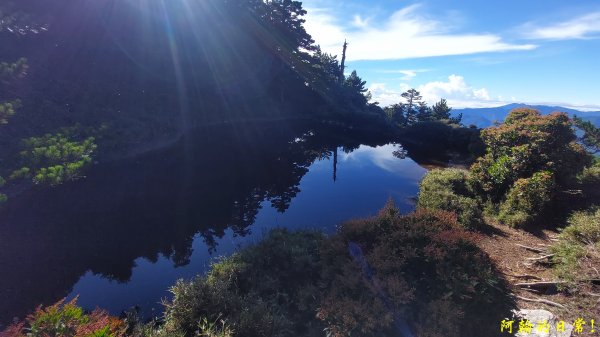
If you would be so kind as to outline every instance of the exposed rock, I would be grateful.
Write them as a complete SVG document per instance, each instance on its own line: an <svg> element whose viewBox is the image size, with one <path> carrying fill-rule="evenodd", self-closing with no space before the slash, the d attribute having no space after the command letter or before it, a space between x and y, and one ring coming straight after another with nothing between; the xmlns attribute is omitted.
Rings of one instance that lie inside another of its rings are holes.
<svg viewBox="0 0 600 337"><path fill-rule="evenodd" d="M516 332L515 337L568 337L572 336L573 326L565 321L564 327L564 331L557 331L557 323L559 323L554 315L550 312L546 310L534 309L535 310L522 309L513 311L514 315L515 315L513 327L513 332ZM530 333L523 332L519 332L519 323L521 320L530 322L533 327ZM541 327L542 322L547 322L550 328L549 333L544 331Z"/></svg>

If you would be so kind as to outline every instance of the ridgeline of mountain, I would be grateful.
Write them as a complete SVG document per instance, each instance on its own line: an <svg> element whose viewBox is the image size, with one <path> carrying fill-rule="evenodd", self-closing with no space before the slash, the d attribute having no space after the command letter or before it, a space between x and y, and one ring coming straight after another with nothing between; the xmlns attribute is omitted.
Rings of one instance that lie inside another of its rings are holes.
<svg viewBox="0 0 600 337"><path fill-rule="evenodd" d="M482 128L491 126L496 121L502 122L511 110L520 107L530 107L539 111L544 115L558 111L567 113L570 116L576 115L580 117L584 120L590 121L597 126L600 126L600 111L583 111L557 106L535 105L529 105L521 103L513 103L502 106L489 108L472 108L452 109L452 115L455 116L462 114L462 123L467 126L472 124Z"/></svg>

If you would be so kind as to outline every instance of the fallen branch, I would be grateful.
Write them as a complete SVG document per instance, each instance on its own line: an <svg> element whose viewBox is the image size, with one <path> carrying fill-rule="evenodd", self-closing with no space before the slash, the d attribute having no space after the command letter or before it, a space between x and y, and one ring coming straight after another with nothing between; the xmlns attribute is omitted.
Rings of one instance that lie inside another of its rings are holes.
<svg viewBox="0 0 600 337"><path fill-rule="evenodd" d="M523 245L519 244L515 244L518 246L527 250L528 250L539 253L543 254L547 254L547 252L548 251L537 248Z"/></svg>
<svg viewBox="0 0 600 337"><path fill-rule="evenodd" d="M541 294L541 291L536 289L530 288L522 288L522 290L530 292L537 294Z"/></svg>
<svg viewBox="0 0 600 337"><path fill-rule="evenodd" d="M581 190L564 190L560 192L571 195L579 195L583 194L583 191Z"/></svg>
<svg viewBox="0 0 600 337"><path fill-rule="evenodd" d="M556 254L548 254L540 257L534 258L527 258L527 260L532 261L539 261L553 257Z"/></svg>
<svg viewBox="0 0 600 337"><path fill-rule="evenodd" d="M557 306L555 307L566 308L561 304L544 299L533 299L522 297L523 296L513 295L518 299L520 299L524 301L533 302L543 303L548 305Z"/></svg>
<svg viewBox="0 0 600 337"><path fill-rule="evenodd" d="M532 275L526 274L519 275L511 274L503 272L502 272L504 275L516 278L529 279L543 280L542 279L542 278Z"/></svg>
<svg viewBox="0 0 600 337"><path fill-rule="evenodd" d="M524 287L532 287L536 288L541 287L545 287L556 286L560 284L564 284L566 282L558 281L544 281L540 282L520 283L516 283L515 286Z"/></svg>

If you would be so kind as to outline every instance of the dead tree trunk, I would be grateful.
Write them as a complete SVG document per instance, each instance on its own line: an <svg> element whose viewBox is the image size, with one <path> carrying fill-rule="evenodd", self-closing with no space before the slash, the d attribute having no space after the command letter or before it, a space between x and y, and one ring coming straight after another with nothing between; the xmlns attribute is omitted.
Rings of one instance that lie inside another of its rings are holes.
<svg viewBox="0 0 600 337"><path fill-rule="evenodd" d="M345 64L347 45L348 45L346 39L343 45L343 50L341 62L340 66L339 81L341 83L343 83L345 76L344 77Z"/></svg>

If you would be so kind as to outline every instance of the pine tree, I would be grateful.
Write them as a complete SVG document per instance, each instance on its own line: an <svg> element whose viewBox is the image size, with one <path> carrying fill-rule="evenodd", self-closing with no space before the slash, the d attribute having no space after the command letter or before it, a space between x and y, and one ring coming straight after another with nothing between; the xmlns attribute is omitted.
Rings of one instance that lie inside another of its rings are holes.
<svg viewBox="0 0 600 337"><path fill-rule="evenodd" d="M351 101L355 108L362 109L367 104L369 97L368 90L365 86L367 81L364 81L358 76L356 71L354 70L346 79L344 83L344 99Z"/></svg>
<svg viewBox="0 0 600 337"><path fill-rule="evenodd" d="M432 114L431 109L427 104L426 102L419 102L418 105L417 120L420 121L428 121L432 120Z"/></svg>
<svg viewBox="0 0 600 337"><path fill-rule="evenodd" d="M418 120L416 115L418 111L418 106L422 99L422 97L418 91L413 88L401 94L404 99L406 99L406 103L405 107L406 109L404 125L408 125L413 124Z"/></svg>
<svg viewBox="0 0 600 337"><path fill-rule="evenodd" d="M436 120L441 120L450 119L450 113L452 109L447 104L447 103L446 99L441 99L440 101L436 103L431 107L432 113L432 118Z"/></svg>
<svg viewBox="0 0 600 337"><path fill-rule="evenodd" d="M384 112L389 121L391 121L399 125L405 125L405 118L404 114L405 106L403 103L398 103L386 107L384 108Z"/></svg>

